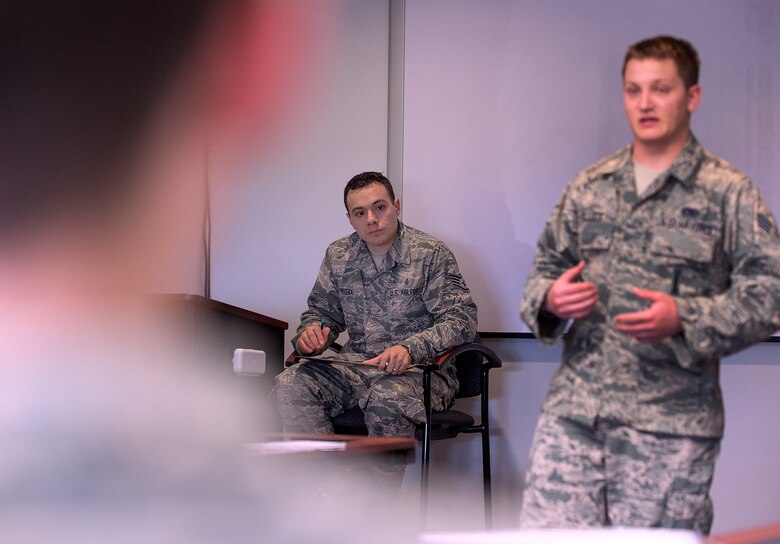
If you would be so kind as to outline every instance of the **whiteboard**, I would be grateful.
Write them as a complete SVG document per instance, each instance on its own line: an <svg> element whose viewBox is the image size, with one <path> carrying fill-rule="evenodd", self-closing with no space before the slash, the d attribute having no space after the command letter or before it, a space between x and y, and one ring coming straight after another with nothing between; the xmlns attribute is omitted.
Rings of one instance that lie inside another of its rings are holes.
<svg viewBox="0 0 780 544"><path fill-rule="evenodd" d="M780 1L664 0L630 3L624 0L473 1L463 0L407 0L405 27L403 194L403 221L444 239L454 252L479 308L480 331L527 332L517 310L542 226L567 182L588 165L630 142L630 133L623 113L620 74L623 56L630 43L659 34L669 34L691 40L702 58L703 103L693 118L693 129L702 144L754 178L777 217L780 213L780 145Z"/></svg>

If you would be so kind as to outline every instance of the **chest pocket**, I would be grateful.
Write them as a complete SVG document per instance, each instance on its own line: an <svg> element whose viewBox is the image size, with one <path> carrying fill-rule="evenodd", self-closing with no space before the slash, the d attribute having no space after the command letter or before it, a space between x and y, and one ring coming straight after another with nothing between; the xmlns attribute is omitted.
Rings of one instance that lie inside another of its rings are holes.
<svg viewBox="0 0 780 544"><path fill-rule="evenodd" d="M672 210L667 208L657 218L648 250L658 267L674 271L670 292L682 296L711 296L724 290L729 283L728 270L720 248L722 241L720 210L714 206L690 205L686 203Z"/></svg>
<svg viewBox="0 0 780 544"><path fill-rule="evenodd" d="M678 264L689 263L695 266L697 263L701 265L712 263L714 259L715 250L721 235L720 228L721 222L719 213L713 206L687 203L673 209L663 210L657 219L654 227L649 249L651 254L662 258L670 264Z"/></svg>
<svg viewBox="0 0 780 544"><path fill-rule="evenodd" d="M608 250L611 245L615 226L614 222L600 215L598 215L584 222L579 233L579 246L584 258L595 256Z"/></svg>

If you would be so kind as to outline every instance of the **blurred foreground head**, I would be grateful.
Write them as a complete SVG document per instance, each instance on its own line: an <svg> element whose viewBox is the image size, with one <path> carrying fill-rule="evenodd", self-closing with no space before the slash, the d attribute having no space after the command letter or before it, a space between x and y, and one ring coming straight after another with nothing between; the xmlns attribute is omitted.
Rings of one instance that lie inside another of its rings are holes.
<svg viewBox="0 0 780 544"><path fill-rule="evenodd" d="M289 1L151 0L6 0L0 8L0 335L0 526L7 542L257 542L266 538L305 542L323 531L315 519L301 525L299 512L284 516L285 487L240 451L246 428L241 417L254 408L231 396L190 357L181 357L174 324L120 294L145 291L155 274L176 262L176 247L202 212L204 161L208 145L228 146L270 133L292 77L301 69L291 51L300 50L314 23L323 26L323 3Z"/></svg>
<svg viewBox="0 0 780 544"><path fill-rule="evenodd" d="M46 222L69 216L103 218L133 193L129 166L140 152L145 136L150 136L152 118L158 113L173 81L181 76L197 41L203 37L211 2L207 0L116 2L79 1L52 2L34 1L4 1L0 18L0 50L4 51L0 79L0 124L3 134L0 149L0 178L2 182L0 217L3 239L45 226Z"/></svg>
<svg viewBox="0 0 780 544"><path fill-rule="evenodd" d="M196 229L202 209L204 167L208 148L249 141L255 153L283 115L283 102L306 60L307 38L325 26L320 3L239 0L99 1L7 0L0 7L0 258L12 261L21 274L24 264L35 271L19 284L33 283L35 274L44 269L61 271L56 278L37 282L56 290L79 283L98 290L104 282L114 285L150 282L149 276L176 264L177 244Z"/></svg>

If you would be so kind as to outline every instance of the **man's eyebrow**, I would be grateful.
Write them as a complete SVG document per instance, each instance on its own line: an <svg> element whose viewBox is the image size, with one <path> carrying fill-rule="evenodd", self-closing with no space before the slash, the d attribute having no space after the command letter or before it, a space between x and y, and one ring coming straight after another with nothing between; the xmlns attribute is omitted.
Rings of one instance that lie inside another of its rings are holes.
<svg viewBox="0 0 780 544"><path fill-rule="evenodd" d="M667 83L671 82L675 79L671 77L661 77L650 80L645 82L650 84L657 83ZM624 79L624 83L627 84L641 85L642 81L639 81Z"/></svg>
<svg viewBox="0 0 780 544"><path fill-rule="evenodd" d="M387 200L385 199L378 199L368 206L371 207L375 206L380 203L384 203L387 204ZM354 212L354 211L366 209L362 206L356 206L350 210L350 213Z"/></svg>

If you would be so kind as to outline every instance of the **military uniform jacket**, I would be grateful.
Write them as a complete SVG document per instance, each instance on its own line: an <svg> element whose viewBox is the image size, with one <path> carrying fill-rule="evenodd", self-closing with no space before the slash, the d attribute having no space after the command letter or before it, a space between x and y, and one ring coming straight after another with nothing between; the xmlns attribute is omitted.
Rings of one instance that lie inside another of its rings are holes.
<svg viewBox="0 0 780 544"><path fill-rule="evenodd" d="M593 282L600 289L597 305L587 317L573 321L565 337L562 363L553 379L542 409L546 412L591 424L597 417L613 419L647 431L695 437L722 437L724 421L722 399L719 384L719 358L765 338L780 327L780 248L776 222L753 183L746 176L706 150L692 136L668 171L656 178L641 198L636 195L631 145L583 171L564 191L541 235L521 306L522 317L542 343L551 344L562 334L566 323L543 310L546 292L562 272L584 260L583 280ZM615 315L644 309L649 305L629 292L632 286L660 291L674 296L681 318L683 333L654 343L640 343L614 328Z"/></svg>
<svg viewBox="0 0 780 544"><path fill-rule="evenodd" d="M399 222L398 234L378 271L365 242L355 233L336 241L328 247L314 286L308 298L308 310L304 312L293 345L304 328L325 319L325 325L331 328L330 343L345 329L350 337L341 352L365 354L367 358L375 356L392 346L400 344L409 350L414 364L424 364L451 347L473 341L477 326L477 309L452 253L443 242L421 231Z"/></svg>

